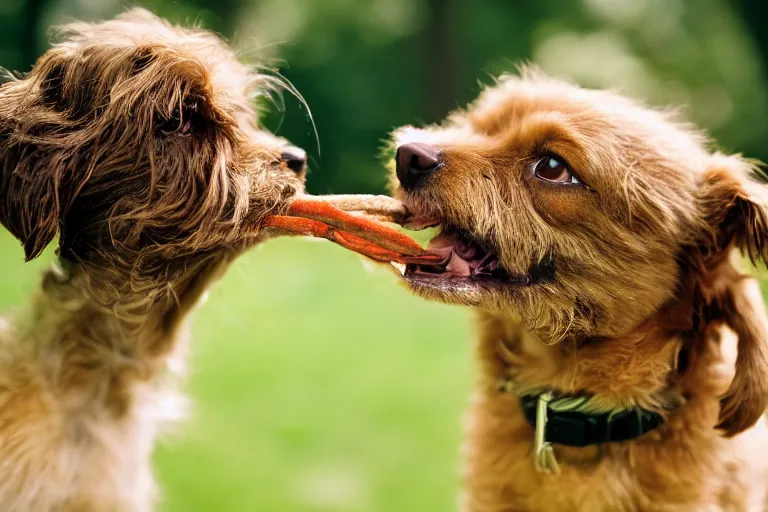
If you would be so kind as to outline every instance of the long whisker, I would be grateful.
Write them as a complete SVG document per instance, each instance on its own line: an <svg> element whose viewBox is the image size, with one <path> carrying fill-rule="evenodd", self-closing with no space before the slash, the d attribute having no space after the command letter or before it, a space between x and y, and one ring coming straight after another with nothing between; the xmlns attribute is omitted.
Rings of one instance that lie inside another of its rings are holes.
<svg viewBox="0 0 768 512"><path fill-rule="evenodd" d="M274 75L280 80L285 90L294 96L306 110L309 119L315 136L318 155L321 155L321 151L319 135L313 115L307 101L304 97L292 83L292 82L283 75L276 71L273 71Z"/></svg>

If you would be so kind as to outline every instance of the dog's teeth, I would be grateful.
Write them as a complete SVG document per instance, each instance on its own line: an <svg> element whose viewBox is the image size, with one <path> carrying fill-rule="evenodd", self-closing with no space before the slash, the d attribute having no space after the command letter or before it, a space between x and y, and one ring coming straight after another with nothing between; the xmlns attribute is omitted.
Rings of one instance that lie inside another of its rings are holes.
<svg viewBox="0 0 768 512"><path fill-rule="evenodd" d="M400 274L404 276L406 269L406 265L401 263L395 262L391 262L392 265Z"/></svg>

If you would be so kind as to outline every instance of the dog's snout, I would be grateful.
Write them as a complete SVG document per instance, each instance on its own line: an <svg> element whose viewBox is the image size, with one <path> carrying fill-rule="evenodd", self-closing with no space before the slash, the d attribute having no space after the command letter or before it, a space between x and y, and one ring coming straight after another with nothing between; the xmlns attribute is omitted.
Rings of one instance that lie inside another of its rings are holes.
<svg viewBox="0 0 768 512"><path fill-rule="evenodd" d="M420 143L410 143L398 146L396 157L396 168L397 176L402 186L406 189L411 189L417 186L425 178L442 166L442 159L440 150L436 147L428 144Z"/></svg>
<svg viewBox="0 0 768 512"><path fill-rule="evenodd" d="M290 169L298 174L302 172L306 169L307 159L306 153L302 149L294 147L289 147L282 152L281 157L282 162Z"/></svg>

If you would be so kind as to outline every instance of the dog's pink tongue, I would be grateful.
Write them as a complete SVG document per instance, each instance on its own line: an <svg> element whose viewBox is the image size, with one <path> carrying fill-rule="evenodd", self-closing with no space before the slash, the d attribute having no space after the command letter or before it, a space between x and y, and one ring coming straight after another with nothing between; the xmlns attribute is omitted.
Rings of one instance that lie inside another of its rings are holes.
<svg viewBox="0 0 768 512"><path fill-rule="evenodd" d="M429 246L429 253L442 256L446 261L446 273L453 275L465 277L471 275L470 268L470 264L459 255L457 250L459 244L455 236L451 234L442 233L430 241Z"/></svg>
<svg viewBox="0 0 768 512"><path fill-rule="evenodd" d="M468 262L463 259L457 254L452 251L449 263L446 267L446 272L455 275L465 277L470 275L470 266Z"/></svg>

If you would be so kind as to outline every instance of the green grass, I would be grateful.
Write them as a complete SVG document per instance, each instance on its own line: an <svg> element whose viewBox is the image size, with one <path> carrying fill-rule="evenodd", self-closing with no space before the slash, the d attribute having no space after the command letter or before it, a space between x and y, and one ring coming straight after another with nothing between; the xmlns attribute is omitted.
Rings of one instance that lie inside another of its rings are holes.
<svg viewBox="0 0 768 512"><path fill-rule="evenodd" d="M156 466L162 497L161 512L227 511L413 512L454 509L458 492L461 412L467 399L471 367L471 329L466 311L412 298L388 271L367 268L357 256L327 243L288 239L270 242L239 259L195 318L188 390L194 401L194 413L175 437L165 439L157 451ZM0 310L21 302L35 285L44 260L24 264L21 249L6 231L0 232Z"/></svg>

